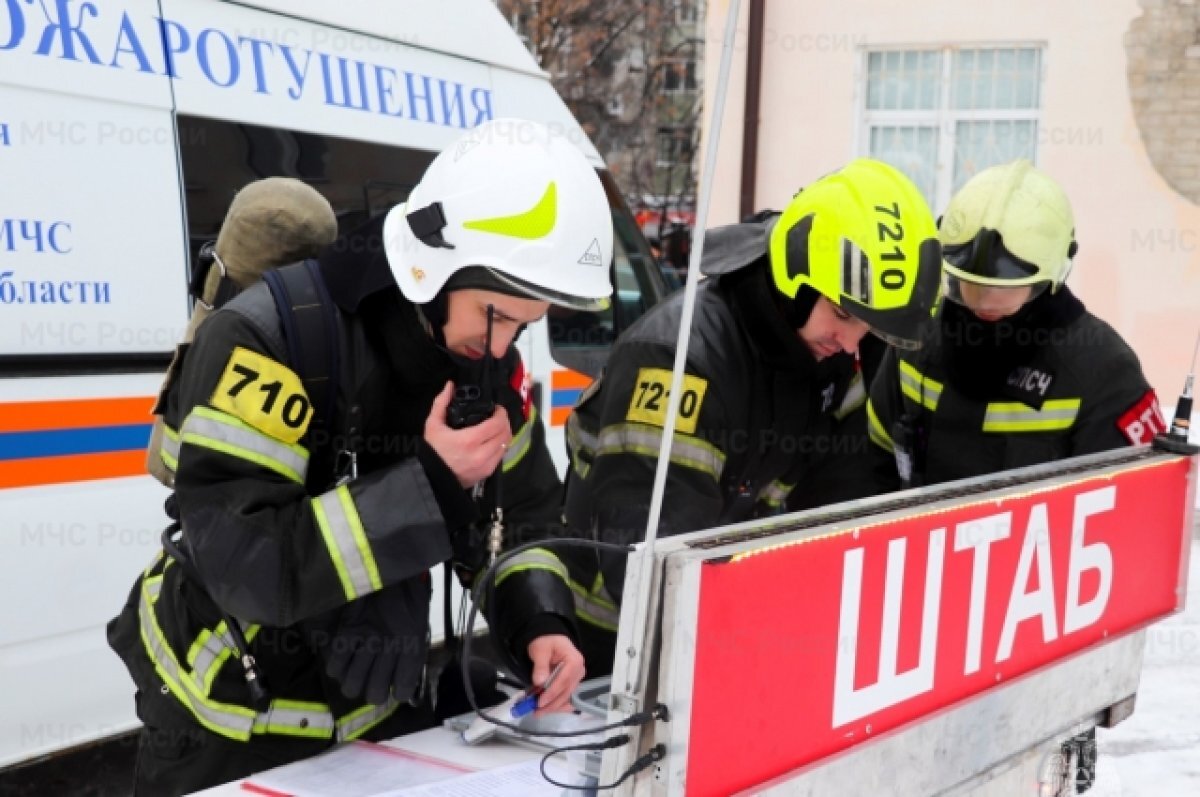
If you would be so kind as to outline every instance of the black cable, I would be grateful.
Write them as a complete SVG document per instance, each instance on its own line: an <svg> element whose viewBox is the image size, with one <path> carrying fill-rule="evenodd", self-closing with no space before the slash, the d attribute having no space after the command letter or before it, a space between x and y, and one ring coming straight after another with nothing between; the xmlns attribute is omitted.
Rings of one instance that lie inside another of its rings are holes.
<svg viewBox="0 0 1200 797"><path fill-rule="evenodd" d="M565 790L586 791L596 791L616 789L629 778L665 758L666 746L661 743L653 747L645 754L634 761L617 780L610 784L584 785L573 785L556 781L547 774L545 766L549 759L558 754L575 751L596 751L618 747L630 741L629 735L620 735L600 743L557 748L546 753L540 761L540 772L543 778L552 785Z"/></svg>

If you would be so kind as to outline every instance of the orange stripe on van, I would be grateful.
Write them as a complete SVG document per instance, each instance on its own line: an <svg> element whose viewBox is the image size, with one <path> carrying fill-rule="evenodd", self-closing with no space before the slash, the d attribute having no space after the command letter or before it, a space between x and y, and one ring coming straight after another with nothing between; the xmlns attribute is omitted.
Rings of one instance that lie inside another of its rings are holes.
<svg viewBox="0 0 1200 797"><path fill-rule="evenodd" d="M0 403L0 433L7 432L38 431L52 429L70 429L117 425L145 424L154 421L151 412L155 401L154 397L110 398Z"/></svg>
<svg viewBox="0 0 1200 797"><path fill-rule="evenodd" d="M35 486L144 475L146 455L144 450L124 451L0 461L0 489Z"/></svg>
<svg viewBox="0 0 1200 797"><path fill-rule="evenodd" d="M550 417L551 421L551 426L556 427L565 425L573 407L557 407L552 409Z"/></svg>
<svg viewBox="0 0 1200 797"><path fill-rule="evenodd" d="M593 378L585 374L570 370L554 370L551 375L551 385L552 389L574 388L579 389L585 389L591 385Z"/></svg>

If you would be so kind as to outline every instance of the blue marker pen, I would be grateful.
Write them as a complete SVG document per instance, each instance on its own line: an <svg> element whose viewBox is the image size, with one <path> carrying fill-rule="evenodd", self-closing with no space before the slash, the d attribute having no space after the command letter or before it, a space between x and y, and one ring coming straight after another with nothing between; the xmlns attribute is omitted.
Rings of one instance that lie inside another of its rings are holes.
<svg viewBox="0 0 1200 797"><path fill-rule="evenodd" d="M538 698L552 683L563 667L563 663L559 662L541 686L533 686L527 691L525 696L518 700L512 707L510 711L512 718L518 719L535 711L538 706Z"/></svg>

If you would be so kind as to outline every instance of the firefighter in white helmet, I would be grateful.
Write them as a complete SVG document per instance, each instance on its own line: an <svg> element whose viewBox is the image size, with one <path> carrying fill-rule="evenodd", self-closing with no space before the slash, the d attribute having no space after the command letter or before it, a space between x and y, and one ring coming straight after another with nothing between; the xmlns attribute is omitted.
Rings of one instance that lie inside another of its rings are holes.
<svg viewBox="0 0 1200 797"><path fill-rule="evenodd" d="M540 124L498 119L467 134L436 157L406 203L334 242L314 265L286 266L280 273L309 268L312 301L297 298L285 313L267 285L254 284L201 325L165 402L164 422L179 433L174 492L168 507L183 535L147 567L108 636L138 684L137 710L144 724L136 776L136 793L162 795L190 792L319 752L344 739L389 737L432 724L424 692L431 567L449 561L468 579L485 559L486 525L499 492L509 545L558 532L561 490L513 340L553 303L587 310L607 302L613 231L608 203L598 176L578 149ZM583 660L575 646L573 593L553 566L508 574L488 600L489 620L517 666L539 684L557 664L563 669L539 701L543 709L563 708L583 675ZM337 366L313 380L323 349Z"/></svg>

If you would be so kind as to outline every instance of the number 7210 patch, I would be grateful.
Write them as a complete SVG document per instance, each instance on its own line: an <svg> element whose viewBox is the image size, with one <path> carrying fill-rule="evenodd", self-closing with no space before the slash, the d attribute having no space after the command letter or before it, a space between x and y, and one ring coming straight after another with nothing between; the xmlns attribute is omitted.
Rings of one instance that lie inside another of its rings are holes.
<svg viewBox="0 0 1200 797"><path fill-rule="evenodd" d="M672 371L659 368L641 368L638 373L626 418L626 420L664 427L668 408ZM676 427L678 431L689 434L695 432L702 404L709 382L703 378L684 374Z"/></svg>
<svg viewBox="0 0 1200 797"><path fill-rule="evenodd" d="M226 411L267 435L287 443L295 443L303 436L311 419L312 407L299 377L287 367L265 356L242 347L236 347L210 400L213 407Z"/></svg>

